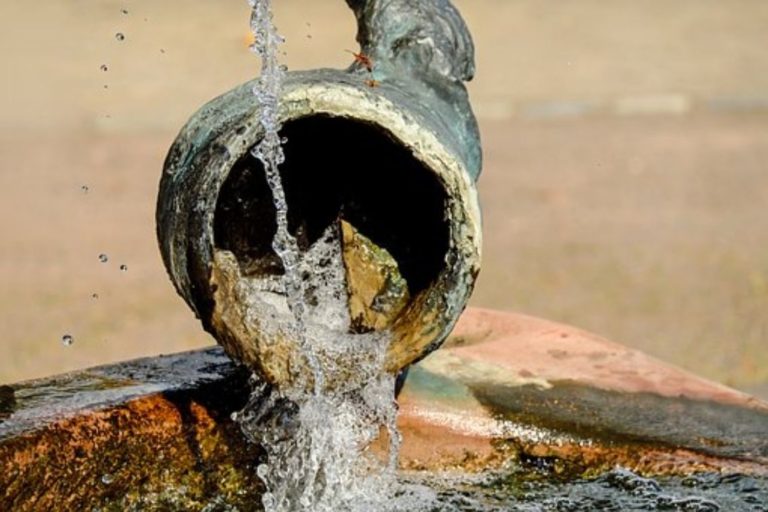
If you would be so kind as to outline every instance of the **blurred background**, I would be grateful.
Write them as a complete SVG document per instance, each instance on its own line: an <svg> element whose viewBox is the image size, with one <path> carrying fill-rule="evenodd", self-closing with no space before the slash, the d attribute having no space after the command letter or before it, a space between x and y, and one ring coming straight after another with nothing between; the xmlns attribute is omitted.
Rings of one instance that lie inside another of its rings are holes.
<svg viewBox="0 0 768 512"><path fill-rule="evenodd" d="M576 0L565 2L530 0L456 0L475 37L478 66L470 90L484 139L485 165L480 185L485 218L484 265L472 305L527 313L575 325L637 348L702 375L768 398L768 2L764 0ZM154 238L154 202L165 152L183 123L205 101L256 75L259 63L248 51L248 7L245 0L49 0L45 2L0 1L0 384L122 359L177 351L212 344L166 277ZM276 22L287 39L284 61L290 68L345 67L355 46L353 17L342 0L275 0Z"/></svg>

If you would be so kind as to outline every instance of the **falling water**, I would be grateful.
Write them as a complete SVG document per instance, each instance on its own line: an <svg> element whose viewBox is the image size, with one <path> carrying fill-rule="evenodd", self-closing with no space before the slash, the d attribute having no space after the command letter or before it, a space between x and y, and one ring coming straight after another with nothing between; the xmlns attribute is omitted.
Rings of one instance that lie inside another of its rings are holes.
<svg viewBox="0 0 768 512"><path fill-rule="evenodd" d="M250 299L258 308L282 309L277 302L284 301L293 326L292 335L311 372L311 382L285 383L279 390L256 385L249 403L236 417L249 439L262 445L267 453L267 460L256 471L267 486L262 502L267 511L419 510L434 496L424 487L399 485L396 476L397 457L400 437L395 424L394 377L383 370L390 333L349 334L351 324L341 248L341 230L333 223L313 246L303 253L288 228L288 205L279 170L285 159L280 135L279 100L286 69L278 63L278 47L283 41L273 24L270 0L248 0L252 8L251 26L255 39L252 49L262 60L261 76L253 90L260 107L263 138L251 153L263 164L276 209L277 230L271 245L283 263L284 273L279 283L255 283ZM389 449L368 450L376 441Z"/></svg>
<svg viewBox="0 0 768 512"><path fill-rule="evenodd" d="M300 254L297 242L288 229L287 202L278 167L285 161L279 130L281 126L278 109L282 84L285 74L285 68L278 63L278 47L284 41L277 31L272 21L271 0L249 0L252 10L250 26L255 39L251 49L262 59L261 76L252 90L261 107L260 119L264 132L264 137L251 153L262 162L276 209L277 230L272 243L273 248L283 264L285 293L290 311L296 324L296 331L302 351L306 356L312 372L314 389L316 393L323 387L323 376L318 363L307 340L305 332L305 320L304 287L299 269Z"/></svg>

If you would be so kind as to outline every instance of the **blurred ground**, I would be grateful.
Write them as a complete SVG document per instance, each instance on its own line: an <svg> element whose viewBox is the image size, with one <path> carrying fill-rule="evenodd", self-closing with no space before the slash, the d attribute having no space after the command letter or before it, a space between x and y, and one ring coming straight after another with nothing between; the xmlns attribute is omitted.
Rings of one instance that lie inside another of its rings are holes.
<svg viewBox="0 0 768 512"><path fill-rule="evenodd" d="M478 50L478 74L470 89L481 121L487 163L480 184L485 217L485 262L473 304L524 312L590 329L707 376L768 397L768 202L768 61L765 56L768 4L761 0L684 0L539 2L535 0L457 0L472 29ZM174 351L211 343L166 279L154 238L154 200L164 153L185 119L206 100L253 76L259 64L246 50L248 9L245 0L90 1L52 0L46 3L1 2L0 7L0 323L0 383L136 356ZM354 45L352 17L341 0L277 0L277 22L288 39L286 61L291 68L346 65ZM75 345L66 348L59 341L65 332L74 335Z"/></svg>

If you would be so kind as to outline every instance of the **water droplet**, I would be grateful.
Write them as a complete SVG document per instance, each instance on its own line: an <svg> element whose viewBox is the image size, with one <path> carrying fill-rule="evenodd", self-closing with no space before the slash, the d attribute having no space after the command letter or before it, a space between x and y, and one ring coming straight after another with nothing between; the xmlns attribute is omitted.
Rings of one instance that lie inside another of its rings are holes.
<svg viewBox="0 0 768 512"><path fill-rule="evenodd" d="M121 41L121 42L125 40L125 36L123 33L119 32L115 34L115 39L116 37L117 41Z"/></svg>
<svg viewBox="0 0 768 512"><path fill-rule="evenodd" d="M108 485L112 483L114 481L114 477L110 474L109 473L105 473L105 474L101 476L101 481L104 485Z"/></svg>
<svg viewBox="0 0 768 512"><path fill-rule="evenodd" d="M126 264L121 264L119 268L120 268L121 271L125 272L129 269L128 268Z"/></svg>
<svg viewBox="0 0 768 512"><path fill-rule="evenodd" d="M62 336L62 344L67 347L72 345L74 343L74 339L72 335L68 334L66 334Z"/></svg>
<svg viewBox="0 0 768 512"><path fill-rule="evenodd" d="M109 68L108 67L106 64L102 64L99 69L103 72L107 72Z"/></svg>
<svg viewBox="0 0 768 512"><path fill-rule="evenodd" d="M103 253L101 253L98 257L100 262L103 263L104 263L108 262L108 258L109 259L107 255Z"/></svg>

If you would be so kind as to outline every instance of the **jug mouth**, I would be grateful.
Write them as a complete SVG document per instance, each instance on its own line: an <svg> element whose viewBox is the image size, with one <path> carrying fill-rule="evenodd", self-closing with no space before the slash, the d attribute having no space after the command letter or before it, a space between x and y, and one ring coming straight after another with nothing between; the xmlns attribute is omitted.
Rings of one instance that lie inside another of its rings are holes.
<svg viewBox="0 0 768 512"><path fill-rule="evenodd" d="M387 328L392 341L386 356L386 370L394 373L427 355L446 339L467 302L479 270L481 253L481 220L476 188L453 130L446 124L445 113L430 111L418 98L386 84L372 89L348 73L325 70L316 73L288 75L279 109L285 156L281 170L286 194L289 230L297 237L301 250L311 246L332 222L343 222L353 235L390 255L407 285L407 302L383 322L354 326L356 334ZM218 117L214 126L209 122L203 130L192 124L181 141L193 140L193 156L185 156L185 145L176 147L168 161L161 196L180 197L179 207L163 207L159 224L167 266L177 288L201 318L204 326L233 357L255 369L273 384L290 380L292 352L281 348L275 316L267 315L254 321L237 292L256 278L280 276L284 271L270 244L276 231L275 209L261 163L250 153L263 136L258 106L248 102L248 84L211 104L197 115Z"/></svg>

